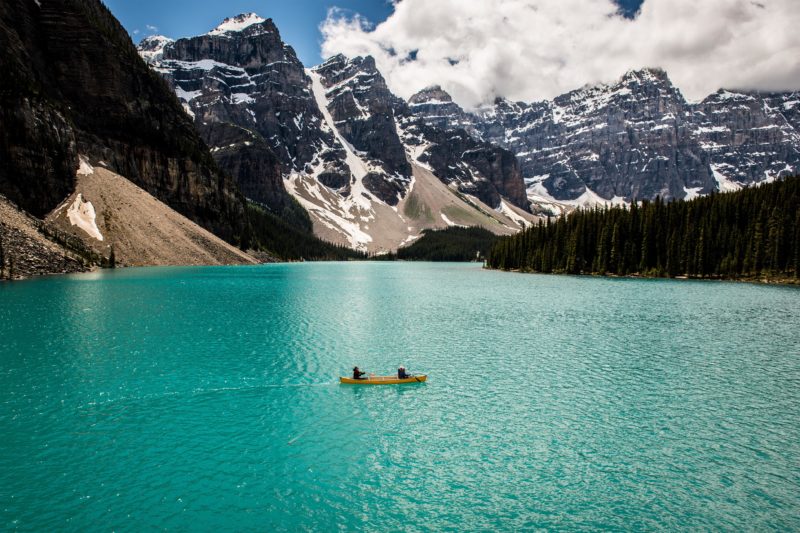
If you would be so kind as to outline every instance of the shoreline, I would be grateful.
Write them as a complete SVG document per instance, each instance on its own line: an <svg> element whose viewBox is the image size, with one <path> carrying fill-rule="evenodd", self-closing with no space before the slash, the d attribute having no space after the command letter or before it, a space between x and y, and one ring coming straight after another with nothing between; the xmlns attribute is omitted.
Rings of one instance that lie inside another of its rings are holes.
<svg viewBox="0 0 800 533"><path fill-rule="evenodd" d="M673 277L665 276L653 276L638 274L630 274L626 275L610 274L586 273L575 274L558 272L542 272L529 270L511 269L506 270L491 268L484 266L483 269L489 271L522 274L534 274L550 276L568 276L585 278L626 279L655 280L695 281L718 282L727 282L748 283L762 285L800 286L800 278L782 277L778 278L770 277L749 277L733 278L715 277L677 276Z"/></svg>
<svg viewBox="0 0 800 533"><path fill-rule="evenodd" d="M574 274L554 272L542 272L514 269L505 270L489 268L483 265L482 270L495 272L517 274L534 274L548 276L563 276L585 278L623 279L689 281L720 282L747 283L759 285L768 285L792 287L800 287L800 278L774 277L758 277L736 278L708 277L680 276L673 277L661 276L650 276L638 274L621 275L588 273ZM192 267L218 267L255 266L240 264L219 265L205 264L201 265L195 264L177 265L173 264L155 265L119 265L113 269L94 265L84 271L64 272L50 272L28 276L16 276L12 279L4 277L0 278L0 283L7 282L22 281L74 274L96 272L102 270L115 270L133 268ZM319 262L315 261L274 260L257 263L255 265L278 264L309 263ZM365 260L333 260L328 262L346 263L355 262L362 262L369 263L377 261ZM416 261L398 260L398 262L442 263L434 261ZM461 262L453 260L453 263L466 264L476 263L476 261Z"/></svg>

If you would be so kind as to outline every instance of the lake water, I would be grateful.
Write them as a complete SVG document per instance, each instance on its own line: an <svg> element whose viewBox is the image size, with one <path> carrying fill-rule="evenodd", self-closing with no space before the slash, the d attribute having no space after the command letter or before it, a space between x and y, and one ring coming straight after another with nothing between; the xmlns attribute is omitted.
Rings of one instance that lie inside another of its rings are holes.
<svg viewBox="0 0 800 533"><path fill-rule="evenodd" d="M800 530L800 289L732 283L539 276L490 272L469 264L317 263L249 267L132 269L0 284L0 528L43 531L174 530L364 530L677 529ZM336 379L357 364L371 372L391 372L400 364L430 376L427 384L377 387L341 386Z"/></svg>

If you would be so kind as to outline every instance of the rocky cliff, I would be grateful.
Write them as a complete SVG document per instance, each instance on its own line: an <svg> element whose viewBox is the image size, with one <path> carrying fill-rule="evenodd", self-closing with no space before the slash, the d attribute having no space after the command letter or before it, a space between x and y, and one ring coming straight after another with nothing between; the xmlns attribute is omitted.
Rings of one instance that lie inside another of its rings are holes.
<svg viewBox="0 0 800 533"><path fill-rule="evenodd" d="M228 19L206 34L175 41L159 36L146 38L139 45L140 54L170 83L219 165L234 177L248 198L280 212L289 200L282 179L283 175L302 170L327 146L336 152L334 136L320 129L322 117L310 90L310 80L292 48L283 42L273 22L250 13ZM342 165L329 168L329 174L344 174L342 181L348 182L349 177ZM343 159L343 152L329 156L331 160Z"/></svg>
<svg viewBox="0 0 800 533"><path fill-rule="evenodd" d="M527 103L499 99L492 105L469 114L453 103L447 94L439 88L427 89L411 98L411 110L429 125L454 131L465 130L474 137L509 149L518 158L528 195L535 205L580 205L621 202L659 197L666 199L688 198L718 190L730 190L796 173L800 167L799 106L798 93L774 94L737 93L722 90L697 103L688 103L664 72L655 68L629 72L616 83L591 86L564 94L551 101Z"/></svg>
<svg viewBox="0 0 800 533"><path fill-rule="evenodd" d="M73 190L78 152L127 178L193 220L229 240L237 238L244 220L243 201L234 183L220 173L180 104L163 81L144 64L123 28L98 0L67 0L56 2L36 2L28 0L9 0L0 4L0 54L3 70L0 109L2 109L0 187L15 202L40 217Z"/></svg>
<svg viewBox="0 0 800 533"><path fill-rule="evenodd" d="M403 101L391 93L371 57L358 57L351 60L338 54L313 70L325 91L326 107L344 141L348 143L358 152L362 153L369 168L367 174L362 178L365 188L376 197L389 205L395 205L403 198L411 180L411 167L406 157L405 149L398 135L395 120L395 110L404 105Z"/></svg>
<svg viewBox="0 0 800 533"><path fill-rule="evenodd" d="M326 238L375 251L391 249L419 233L421 227L448 224L436 217L413 220L401 214L416 180L414 166L421 165L446 185L452 185L453 202L466 210L474 209L457 197L460 192L471 195L490 210L502 210L504 196L513 205L528 209L520 170L511 152L465 135L462 143L452 144L452 133L420 123L403 100L392 94L372 58L335 56L313 69L304 69L291 48L283 42L273 22L250 13L228 19L206 34L176 41L159 36L145 39L139 44L139 53L171 85L220 166L234 176L247 197L278 211L291 193L311 214L316 232ZM491 212L474 218L503 232L519 228L520 221L499 213L504 222L498 225ZM449 206L451 202L436 195L436 205Z"/></svg>

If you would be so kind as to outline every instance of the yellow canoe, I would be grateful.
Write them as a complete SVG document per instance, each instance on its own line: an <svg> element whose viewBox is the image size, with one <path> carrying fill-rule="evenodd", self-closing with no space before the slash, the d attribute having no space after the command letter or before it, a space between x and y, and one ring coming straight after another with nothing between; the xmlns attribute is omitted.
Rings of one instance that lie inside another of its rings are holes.
<svg viewBox="0 0 800 533"><path fill-rule="evenodd" d="M427 376L425 375L417 375L409 378L399 379L395 376L370 376L369 378L361 379L356 379L345 377L340 377L340 382L344 384L375 385L402 384L405 383L417 383L426 382Z"/></svg>

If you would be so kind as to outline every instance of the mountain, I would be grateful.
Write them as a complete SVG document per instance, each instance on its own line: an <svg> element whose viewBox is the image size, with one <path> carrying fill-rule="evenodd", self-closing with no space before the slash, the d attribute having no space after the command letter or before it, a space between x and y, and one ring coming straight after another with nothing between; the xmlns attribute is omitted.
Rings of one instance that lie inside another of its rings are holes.
<svg viewBox="0 0 800 533"><path fill-rule="evenodd" d="M799 99L797 93L777 94L739 93L721 90L698 103L687 102L662 69L644 69L629 72L616 83L590 86L558 96L554 100L528 103L499 99L492 105L469 114L453 103L449 96L439 88L426 89L411 98L411 109L428 124L436 127L468 131L475 137L506 148L516 155L534 210L559 212L577 205L617 204L637 199L688 198L716 191L732 190L796 173L800 167Z"/></svg>
<svg viewBox="0 0 800 533"><path fill-rule="evenodd" d="M251 199L280 212L291 204L282 181L282 175L303 169L323 147L335 145L333 136L319 129L322 118L309 88L310 81L292 48L283 43L274 24L253 14L248 14L228 19L205 35L173 41L160 37L146 39L139 44L139 52L175 89L183 105L220 166L236 178L244 194Z"/></svg>
<svg viewBox="0 0 800 533"><path fill-rule="evenodd" d="M122 26L98 0L67 0L56 2L36 2L28 0L8 0L0 3L0 124L0 192L34 216L43 217L74 191L79 155L126 178L188 218L229 241L237 239L246 221L243 200L234 182L221 173L179 103L160 78L145 66Z"/></svg>
<svg viewBox="0 0 800 533"><path fill-rule="evenodd" d="M371 252L389 251L420 236L423 229L463 225L481 225L499 234L515 232L531 221L523 179L513 153L465 134L458 144L453 131L424 125L409 108L408 104L390 91L373 58L335 56L313 69L304 69L291 47L285 44L273 22L251 13L229 18L207 34L174 41L161 37L148 38L139 43L139 53L173 88L221 168L236 178L245 196L276 213L294 212L297 202L308 212L316 234L329 240Z"/></svg>
<svg viewBox="0 0 800 533"><path fill-rule="evenodd" d="M663 71L648 69L629 73L617 84L589 87L562 95L551 101L526 105L499 102L491 109L483 111L484 131L487 139L510 148L518 156L529 191L559 200L591 201L596 195L605 200L629 201L633 198L682 198L688 189L706 194L715 188L707 155L703 152L688 126L689 111L678 90L674 88Z"/></svg>
<svg viewBox="0 0 800 533"><path fill-rule="evenodd" d="M453 101L452 97L437 84L426 88L411 96L408 103L413 115L424 118L425 124L441 129L463 129L474 136L480 136L480 132L476 128L476 116L467 112Z"/></svg>
<svg viewBox="0 0 800 533"><path fill-rule="evenodd" d="M733 190L746 186L796 174L800 168L800 130L794 115L794 125L786 115L794 110L788 95L761 95L757 93L742 93L720 90L692 107L693 132L710 158L710 165L721 190Z"/></svg>

